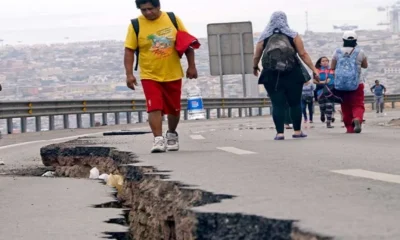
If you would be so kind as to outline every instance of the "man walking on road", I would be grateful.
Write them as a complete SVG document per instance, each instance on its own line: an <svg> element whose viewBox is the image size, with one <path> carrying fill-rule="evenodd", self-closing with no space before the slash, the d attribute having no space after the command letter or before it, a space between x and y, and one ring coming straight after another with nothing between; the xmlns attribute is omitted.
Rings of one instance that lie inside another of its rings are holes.
<svg viewBox="0 0 400 240"><path fill-rule="evenodd" d="M378 114L381 113L381 114L383 113L384 105L384 98L386 91L386 89L384 85L380 84L379 80L375 80L375 85L371 87L370 91L374 94L375 98L376 113Z"/></svg>
<svg viewBox="0 0 400 240"><path fill-rule="evenodd" d="M149 115L149 123L154 136L153 146L151 150L152 153L179 150L179 145L178 134L176 131L180 118L181 104L181 94L183 73L179 55L175 48L176 35L178 31L187 32L180 18L170 13L164 12L160 10L160 0L136 0L136 5L142 14L129 25L125 43L125 47L124 66L125 64L127 86L133 90L138 85L137 80L133 73L133 67L135 51L139 50L138 58L139 62L141 81L146 100L147 108ZM188 68L185 76L190 79L197 78L197 70L195 64L194 50L191 47L185 53L188 63ZM168 130L164 138L162 130L162 121L164 113L168 115ZM140 29L139 34L135 29ZM137 26L133 25L136 20Z"/></svg>

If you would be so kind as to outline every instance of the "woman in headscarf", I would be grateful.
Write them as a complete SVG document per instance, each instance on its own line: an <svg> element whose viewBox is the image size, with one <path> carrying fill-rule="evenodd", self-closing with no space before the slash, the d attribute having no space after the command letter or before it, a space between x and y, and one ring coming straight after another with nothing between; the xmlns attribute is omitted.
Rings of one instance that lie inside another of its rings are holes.
<svg viewBox="0 0 400 240"><path fill-rule="evenodd" d="M298 59L297 54L314 73L319 77L319 72L314 66L310 57L304 48L303 41L297 32L289 28L285 12L278 11L273 13L269 23L261 35L256 46L256 50L254 56L253 67L255 76L259 76L259 62L263 54L264 49L269 46L269 41L273 35L280 33L286 36L293 50L293 57L295 60L293 66L290 70L280 72L263 68L259 80L259 84L263 84L271 100L274 110L272 115L277 132L275 140L284 140L285 105L288 103L290 108L290 114L293 124L294 131L293 138L304 138L308 136L302 132L301 127L302 116L301 103L303 84L312 79L304 68L300 60ZM286 44L284 40L278 44Z"/></svg>

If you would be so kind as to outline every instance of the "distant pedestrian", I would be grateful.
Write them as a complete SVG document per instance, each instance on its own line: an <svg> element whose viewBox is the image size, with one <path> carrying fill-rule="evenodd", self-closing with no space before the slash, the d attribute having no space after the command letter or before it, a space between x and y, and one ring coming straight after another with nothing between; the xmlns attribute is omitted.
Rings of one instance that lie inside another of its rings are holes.
<svg viewBox="0 0 400 240"><path fill-rule="evenodd" d="M333 120L334 101L330 98L325 96L325 88L327 87L333 91L334 85L334 71L330 69L329 64L329 59L326 57L322 57L317 60L315 67L319 70L319 80L321 81L315 80L315 82L317 85L316 90L317 88L317 97L320 110L321 116L320 118L322 122L326 122L327 128L333 128L332 124Z"/></svg>
<svg viewBox="0 0 400 240"><path fill-rule="evenodd" d="M285 109L287 103L289 106L291 119L293 123L294 134L291 136L294 138L304 138L308 136L302 132L301 127L302 116L301 105L301 99L303 84L311 79L307 72L303 70L303 66L297 55L297 53L300 57L315 74L320 74L314 66L309 55L304 48L303 42L299 34L288 26L286 13L279 11L273 13L267 26L259 38L254 56L253 66L254 68L254 75L259 77L259 84L263 84L271 99L273 107L273 118L277 133L275 140L284 140ZM262 72L259 76L259 63L262 57Z"/></svg>
<svg viewBox="0 0 400 240"><path fill-rule="evenodd" d="M125 43L125 53L124 62L126 73L127 86L133 90L138 85L136 78L133 73L133 66L135 55L135 51L139 50L137 62L139 59L140 75L141 81L146 100L149 123L154 136L153 146L151 150L152 153L179 150L179 143L178 134L176 130L180 119L182 78L184 77L180 60L180 56L175 46L178 31L187 32L186 28L180 18L171 13L164 12L160 10L160 0L136 0L136 7L141 10L142 15L132 21L129 25ZM188 63L188 68L186 72L186 78L197 78L197 70L195 64L195 57L193 48L187 48L185 53ZM168 114L168 129L164 138L162 128L163 114Z"/></svg>
<svg viewBox="0 0 400 240"><path fill-rule="evenodd" d="M331 65L331 69L335 70L335 89L342 98L343 102L341 106L344 124L347 130L347 133L361 133L365 109L364 102L364 84L361 77L361 68L368 68L368 63L367 58L364 52L357 44L357 34L353 31L346 31L343 35L343 46L335 50Z"/></svg>
<svg viewBox="0 0 400 240"><path fill-rule="evenodd" d="M377 114L382 113L383 113L385 103L384 101L384 97L386 93L386 88L384 85L380 84L379 80L375 80L375 85L371 87L370 91L374 94L375 98L375 102L376 112Z"/></svg>
<svg viewBox="0 0 400 240"><path fill-rule="evenodd" d="M304 83L302 94L302 111L304 119L304 122L307 123L309 119L309 123L313 123L313 119L314 101L314 97L313 95L315 88L314 84L310 81ZM307 110L308 108L309 118L307 115Z"/></svg>

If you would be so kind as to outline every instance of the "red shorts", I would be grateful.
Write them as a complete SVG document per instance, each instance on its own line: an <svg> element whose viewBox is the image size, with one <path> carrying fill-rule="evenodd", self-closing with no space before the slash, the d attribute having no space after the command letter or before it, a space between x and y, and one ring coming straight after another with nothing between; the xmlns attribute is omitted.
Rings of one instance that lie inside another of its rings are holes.
<svg viewBox="0 0 400 240"><path fill-rule="evenodd" d="M176 115L180 115L181 107L181 96L182 80L180 79L175 81L165 82L159 82L152 80L146 79L142 79L141 81L146 100L147 112L160 111L164 114L168 114L178 116Z"/></svg>

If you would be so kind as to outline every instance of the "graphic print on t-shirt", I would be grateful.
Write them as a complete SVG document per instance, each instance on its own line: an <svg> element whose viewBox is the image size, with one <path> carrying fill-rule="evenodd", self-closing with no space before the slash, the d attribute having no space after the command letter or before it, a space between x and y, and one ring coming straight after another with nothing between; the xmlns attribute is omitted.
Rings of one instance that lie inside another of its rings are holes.
<svg viewBox="0 0 400 240"><path fill-rule="evenodd" d="M172 54L173 50L173 42L174 38L172 36L172 27L170 27L160 30L153 34L148 35L146 38L152 42L152 47L151 45L150 51L160 58L164 58L169 56Z"/></svg>

